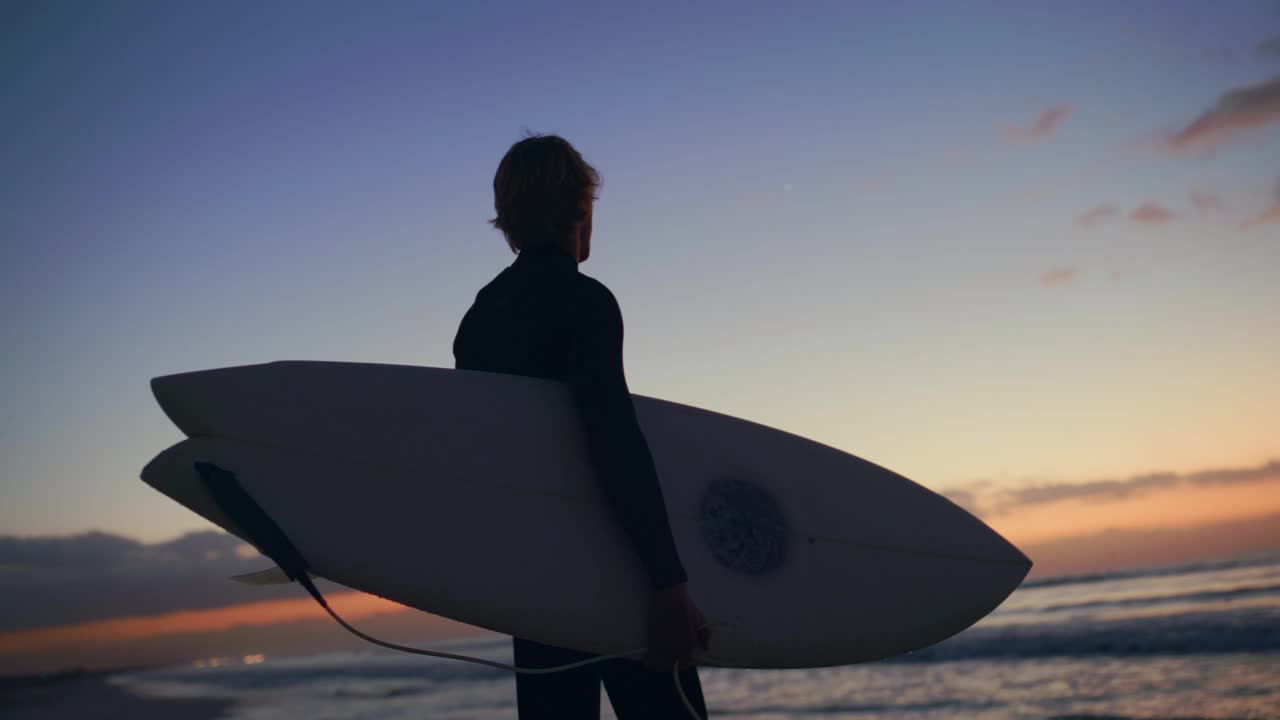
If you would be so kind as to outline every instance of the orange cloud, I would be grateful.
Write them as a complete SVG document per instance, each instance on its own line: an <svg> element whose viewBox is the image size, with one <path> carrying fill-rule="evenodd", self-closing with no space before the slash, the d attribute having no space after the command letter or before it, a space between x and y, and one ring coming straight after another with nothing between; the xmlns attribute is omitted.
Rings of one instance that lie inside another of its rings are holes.
<svg viewBox="0 0 1280 720"><path fill-rule="evenodd" d="M977 514L989 517L1027 509L1032 506L1047 505L1068 501L1092 505L1100 505L1147 495L1156 491L1184 488L1205 488L1270 484L1280 488L1280 458L1252 467L1218 468L1183 474L1166 471L1159 471L1117 479L1103 479L1080 482L1045 483L993 490L990 482L979 482L966 487L944 491L945 495Z"/></svg>
<svg viewBox="0 0 1280 720"><path fill-rule="evenodd" d="M1040 278L1040 282L1043 287L1050 288L1062 286L1074 281L1078 278L1079 274L1078 269L1071 267L1063 267L1047 271L1041 274Z"/></svg>
<svg viewBox="0 0 1280 720"><path fill-rule="evenodd" d="M1219 196L1209 193L1202 192L1194 189L1190 192L1190 201L1193 207L1199 210L1222 210L1223 204Z"/></svg>
<svg viewBox="0 0 1280 720"><path fill-rule="evenodd" d="M0 633L0 675L51 672L72 667L95 669L177 663L213 658L233 663L278 655L298 655L339 650L368 650L369 644L345 631L306 596L285 600L256 602L212 610L185 611L11 632ZM434 641L482 635L502 637L487 630L428 613L416 611L363 593L336 592L326 595L338 614L375 638L407 640L412 645L433 646Z"/></svg>
<svg viewBox="0 0 1280 720"><path fill-rule="evenodd" d="M1000 488L989 482L979 482L943 493L1019 545L1041 543L1067 538L1078 538L1115 530L1186 529L1280 513L1280 460L1272 460L1257 466L1210 469L1195 473L1154 472L1126 478L1030 485L1018 488ZM1170 548L1167 556L1176 561L1179 548Z"/></svg>
<svg viewBox="0 0 1280 720"><path fill-rule="evenodd" d="M221 631L240 626L259 626L327 616L311 597L306 596L293 599L260 601L208 610L186 610L155 615L120 618L69 625L0 633L0 654L17 653L55 648L103 644L153 636ZM326 594L326 599L334 610L345 619L354 620L382 613L404 611L406 607L392 601L355 591Z"/></svg>
<svg viewBox="0 0 1280 720"><path fill-rule="evenodd" d="M1239 226L1239 231L1246 231L1259 226L1276 222L1280 222L1280 182L1278 182L1276 191L1272 200L1272 203L1259 214L1242 222Z"/></svg>
<svg viewBox="0 0 1280 720"><path fill-rule="evenodd" d="M1034 561L1032 577L1048 577L1068 574L1093 573L1121 568L1172 564L1215 559L1280 548L1280 513L1257 516L1202 525L1189 528L1165 527L1134 530L1107 529L1099 532L1024 545L1020 548Z"/></svg>
<svg viewBox="0 0 1280 720"><path fill-rule="evenodd" d="M1114 205L1106 204L1094 208L1078 216L1075 221L1075 226L1081 228L1089 228L1101 223L1115 218L1119 216L1120 212Z"/></svg>
<svg viewBox="0 0 1280 720"><path fill-rule="evenodd" d="M1161 225L1166 224L1174 218L1174 214L1169 210L1156 202L1148 201L1133 210L1129 214L1129 220L1133 222L1145 224Z"/></svg>
<svg viewBox="0 0 1280 720"><path fill-rule="evenodd" d="M1280 512L1280 482L1218 486L1182 485L1136 493L1112 499L1065 498L983 518L995 529L1016 543L1035 543L1115 529L1187 528Z"/></svg>
<svg viewBox="0 0 1280 720"><path fill-rule="evenodd" d="M1179 132L1164 140L1162 146L1165 150L1177 152L1194 148L1210 149L1245 131L1252 130L1280 120L1280 75L1256 85L1237 88L1224 94L1215 105Z"/></svg>
<svg viewBox="0 0 1280 720"><path fill-rule="evenodd" d="M1246 231L1255 227L1276 222L1280 222L1280 202L1268 208L1264 212L1241 223L1238 229L1241 231Z"/></svg>
<svg viewBox="0 0 1280 720"><path fill-rule="evenodd" d="M1025 128L1014 126L1007 127L1005 131L1006 137L1012 140L1041 140L1052 136L1060 123L1066 119L1072 112L1072 106L1067 104L1061 104L1044 109L1037 117L1029 128Z"/></svg>

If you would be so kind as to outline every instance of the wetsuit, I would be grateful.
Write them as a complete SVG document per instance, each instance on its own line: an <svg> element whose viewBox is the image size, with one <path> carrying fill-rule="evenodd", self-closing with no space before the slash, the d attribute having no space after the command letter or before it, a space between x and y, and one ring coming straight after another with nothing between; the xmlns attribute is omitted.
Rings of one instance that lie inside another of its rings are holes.
<svg viewBox="0 0 1280 720"><path fill-rule="evenodd" d="M647 442L637 422L623 367L623 319L615 297L602 283L579 272L576 259L560 248L528 248L479 292L463 318L453 344L456 368L539 377L566 382L581 418L587 447L604 494L655 590L684 582L687 578L673 541L661 490ZM636 659L615 659L564 672L541 675L517 674L517 695L521 720L553 718L598 718L600 680L604 682L619 720L688 716L674 689L671 674L650 672ZM515 664L532 667L551 667L591 656L514 637ZM695 708L706 715L695 667L681 673L684 688Z"/></svg>

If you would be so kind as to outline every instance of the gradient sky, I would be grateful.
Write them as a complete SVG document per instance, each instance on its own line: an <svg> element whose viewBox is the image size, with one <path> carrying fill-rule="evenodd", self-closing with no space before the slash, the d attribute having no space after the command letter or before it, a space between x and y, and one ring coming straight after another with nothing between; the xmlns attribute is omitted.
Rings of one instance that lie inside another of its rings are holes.
<svg viewBox="0 0 1280 720"><path fill-rule="evenodd" d="M180 436L153 402L146 382L155 375L280 359L319 359L452 366L451 339L476 290L513 258L492 227L492 172L523 129L564 134L604 174L590 261L581 268L616 291L627 322L627 372L633 392L699 405L808 436L883 464L934 489L995 496L1031 488L1132 482L1152 473L1255 471L1280 454L1280 162L1280 57L1256 49L1280 31L1280 3L1247 3L892 3L563 5L554 12L517 3L5 3L0 12L0 385L0 534L37 535L100 529L154 542L209 525L137 480L141 466ZM1239 514L1280 510L1275 471L1238 497ZM1063 508L1073 533L1090 508Z"/></svg>

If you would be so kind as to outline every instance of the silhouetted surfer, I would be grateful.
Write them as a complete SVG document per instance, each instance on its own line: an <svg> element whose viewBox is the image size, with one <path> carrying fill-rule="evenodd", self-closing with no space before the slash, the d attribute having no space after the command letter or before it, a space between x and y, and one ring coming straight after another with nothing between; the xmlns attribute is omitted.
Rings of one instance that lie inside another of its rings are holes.
<svg viewBox="0 0 1280 720"><path fill-rule="evenodd" d="M651 588L646 623L648 653L644 659L611 659L563 672L542 675L516 674L519 720L599 718L601 680L620 720L686 717L686 713L672 681L671 668L679 660L682 687L701 717L707 713L692 653L696 646L707 648L710 630L696 631L706 620L687 592L685 572L673 541L663 498L647 443L637 421L623 369L623 320L616 298L602 283L579 272L578 265L589 257L593 206L601 177L568 142L559 137L533 135L514 144L502 159L494 179L496 217L489 222L502 232L517 259L480 290L461 322L453 347L457 368L548 378L567 382L580 413L590 454L606 497L648 575ZM521 667L553 667L593 657L589 654L514 637L514 660Z"/></svg>

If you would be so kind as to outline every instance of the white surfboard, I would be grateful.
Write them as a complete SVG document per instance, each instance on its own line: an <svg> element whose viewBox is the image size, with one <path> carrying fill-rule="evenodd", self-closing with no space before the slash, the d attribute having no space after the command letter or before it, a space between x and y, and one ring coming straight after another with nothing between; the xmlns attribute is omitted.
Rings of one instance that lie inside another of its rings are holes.
<svg viewBox="0 0 1280 720"><path fill-rule="evenodd" d="M204 460L228 471L289 537L318 576L436 614L492 630L599 654L642 647L647 586L641 567L607 506L587 457L579 422L564 384L520 376L424 367L347 363L290 361L171 375L152 380L153 392L167 414L189 438L160 454L142 471L144 481L229 531L253 541L212 499L192 464ZM637 416L651 448L691 593L710 622L737 626L714 629L708 665L761 668L823 667L879 659L930 645L961 631L994 609L1025 577L1032 562L990 528L942 496L875 464L790 433L695 407L634 395Z"/></svg>

